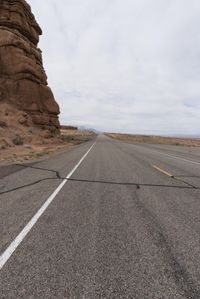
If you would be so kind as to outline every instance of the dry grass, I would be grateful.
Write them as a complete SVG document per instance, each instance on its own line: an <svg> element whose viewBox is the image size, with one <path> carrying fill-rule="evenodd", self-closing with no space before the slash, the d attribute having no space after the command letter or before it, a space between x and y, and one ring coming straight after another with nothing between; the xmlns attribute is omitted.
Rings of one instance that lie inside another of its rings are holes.
<svg viewBox="0 0 200 299"><path fill-rule="evenodd" d="M96 135L94 132L88 131L70 130L61 130L61 137L63 141L67 142L71 142L75 144L78 144L92 140Z"/></svg>
<svg viewBox="0 0 200 299"><path fill-rule="evenodd" d="M106 133L107 136L117 140L128 141L139 142L155 144L175 145L178 146L185 146L200 147L200 139L181 138L169 137L156 136L136 135L127 134L113 133Z"/></svg>
<svg viewBox="0 0 200 299"><path fill-rule="evenodd" d="M60 129L61 135L68 136L76 136L81 137L85 136L86 137L92 137L90 136L94 137L96 134L94 132L90 131L73 130L65 130L61 129L61 131Z"/></svg>
<svg viewBox="0 0 200 299"><path fill-rule="evenodd" d="M26 161L38 160L43 159L55 153L61 152L69 148L74 146L91 140L95 137L95 133L84 131L78 131L64 130L64 132L62 131L60 136L55 137L46 139L44 138L33 139L33 137L29 143L29 139L27 136L23 139L26 141L22 144L14 145L11 138L1 137L0 133L0 164L15 163L20 163Z"/></svg>

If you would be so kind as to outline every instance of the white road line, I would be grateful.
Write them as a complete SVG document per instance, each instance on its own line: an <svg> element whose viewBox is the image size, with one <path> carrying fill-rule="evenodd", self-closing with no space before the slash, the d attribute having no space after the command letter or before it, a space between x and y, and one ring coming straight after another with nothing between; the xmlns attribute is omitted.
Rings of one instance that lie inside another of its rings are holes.
<svg viewBox="0 0 200 299"><path fill-rule="evenodd" d="M55 198L56 196L67 182L68 180L73 174L83 161L92 149L96 143L96 141L89 149L86 153L71 171L57 188L46 201L38 211L24 228L19 234L12 242L0 257L0 271L6 263L26 236L30 231L45 211L51 203Z"/></svg>
<svg viewBox="0 0 200 299"><path fill-rule="evenodd" d="M151 148L143 146L132 144L134 146L139 148L146 149L151 152L154 153L159 153L159 154L167 156L171 158L174 158L185 161L185 162L189 162L195 164L200 165L200 161L195 161L188 159L182 158L178 156L173 155L158 151L158 150Z"/></svg>
<svg viewBox="0 0 200 299"><path fill-rule="evenodd" d="M159 151L154 150L156 151L156 152L161 154L164 155L168 156L172 158L174 158L188 162L195 164L200 165L200 162L191 160L189 159L187 159L176 156L165 153L163 153Z"/></svg>

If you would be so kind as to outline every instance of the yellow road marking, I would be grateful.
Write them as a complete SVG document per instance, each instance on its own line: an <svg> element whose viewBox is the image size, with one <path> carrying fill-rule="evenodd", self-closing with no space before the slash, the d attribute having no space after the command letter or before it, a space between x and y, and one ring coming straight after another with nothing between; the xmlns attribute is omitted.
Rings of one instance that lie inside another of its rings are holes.
<svg viewBox="0 0 200 299"><path fill-rule="evenodd" d="M154 165L152 165L153 168L159 171L168 176L172 178L174 178L174 175L173 175L166 171Z"/></svg>

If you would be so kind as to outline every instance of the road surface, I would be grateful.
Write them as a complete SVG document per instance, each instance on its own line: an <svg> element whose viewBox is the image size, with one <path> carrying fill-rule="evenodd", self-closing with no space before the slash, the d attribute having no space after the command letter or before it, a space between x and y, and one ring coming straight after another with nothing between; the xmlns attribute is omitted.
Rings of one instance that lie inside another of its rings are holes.
<svg viewBox="0 0 200 299"><path fill-rule="evenodd" d="M0 167L0 298L27 299L27 298L107 299L141 298L142 299L159 298L200 299L200 150L186 147L166 146L116 141L104 136L98 136L96 141L86 143L56 155L46 160L32 164Z"/></svg>

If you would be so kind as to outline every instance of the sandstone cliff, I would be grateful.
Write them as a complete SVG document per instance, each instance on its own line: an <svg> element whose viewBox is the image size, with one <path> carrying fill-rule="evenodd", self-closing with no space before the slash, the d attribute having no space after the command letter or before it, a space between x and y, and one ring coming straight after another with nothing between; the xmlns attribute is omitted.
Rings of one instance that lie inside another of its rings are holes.
<svg viewBox="0 0 200 299"><path fill-rule="evenodd" d="M30 7L25 0L0 0L0 121L3 126L9 126L12 122L10 116L21 125L26 126L35 126L52 131L56 130L60 127L58 118L59 108L50 89L47 84L47 77L43 68L42 56L40 50L37 46L39 41L39 36L43 33L35 19Z"/></svg>

